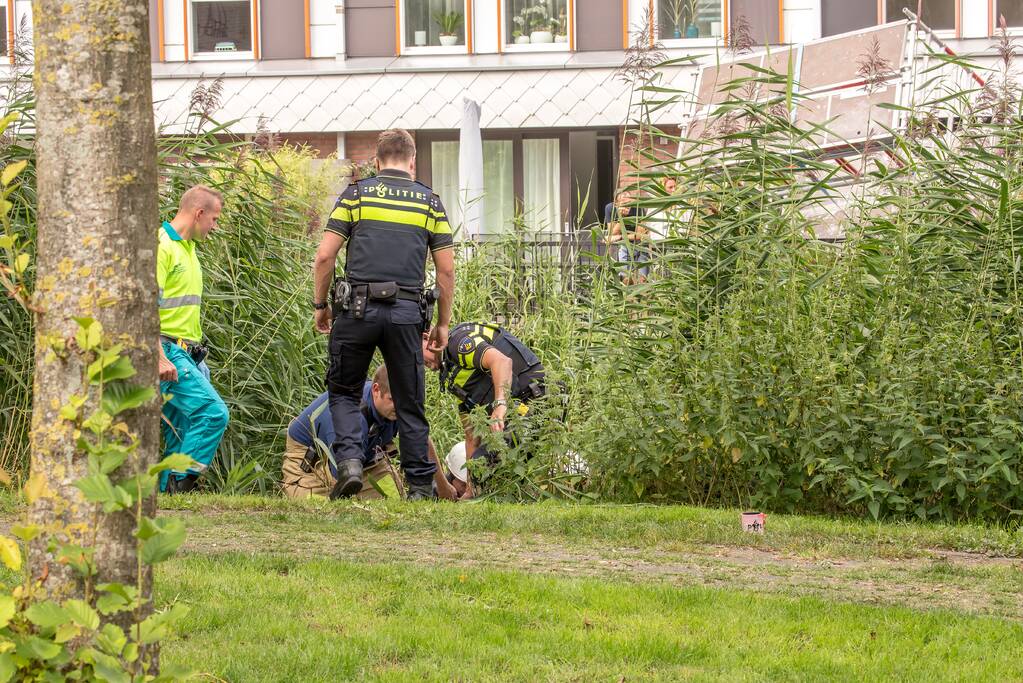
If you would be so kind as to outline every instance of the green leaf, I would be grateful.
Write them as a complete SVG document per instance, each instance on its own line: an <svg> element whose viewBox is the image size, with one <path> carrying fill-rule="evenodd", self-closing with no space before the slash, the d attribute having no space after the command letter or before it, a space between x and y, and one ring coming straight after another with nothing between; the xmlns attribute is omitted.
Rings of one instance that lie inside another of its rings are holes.
<svg viewBox="0 0 1023 683"><path fill-rule="evenodd" d="M101 614L108 615L125 611L132 608L132 604L127 600L121 596L112 594L107 594L98 598L96 604L98 610Z"/></svg>
<svg viewBox="0 0 1023 683"><path fill-rule="evenodd" d="M142 548L142 560L149 564L155 564L170 558L185 539L186 532L184 523L180 519L170 518L161 518L154 521L155 526L159 529L159 533L145 541Z"/></svg>
<svg viewBox="0 0 1023 683"><path fill-rule="evenodd" d="M21 173L28 164L28 160L21 160L6 165L0 175L0 182L5 187L11 184L16 177Z"/></svg>
<svg viewBox="0 0 1023 683"><path fill-rule="evenodd" d="M17 670L12 654L8 652L0 655L0 683L6 683L12 679Z"/></svg>
<svg viewBox="0 0 1023 683"><path fill-rule="evenodd" d="M44 661L52 659L57 656L62 652L63 648L59 645L36 636L29 636L17 644L17 652L20 656L30 660Z"/></svg>
<svg viewBox="0 0 1023 683"><path fill-rule="evenodd" d="M188 609L184 604L176 603L167 610L152 614L139 624L139 633L138 642L143 645L152 643L167 637L170 633L170 628L188 614Z"/></svg>
<svg viewBox="0 0 1023 683"><path fill-rule="evenodd" d="M192 457L182 453L175 453L160 461L159 463L150 467L148 471L149 475L156 475L167 470L171 470L181 472L187 471L194 461Z"/></svg>
<svg viewBox="0 0 1023 683"><path fill-rule="evenodd" d="M127 638L122 630L114 624L106 623L97 636L96 641L100 648L106 653L116 657L120 655L124 647L127 643Z"/></svg>
<svg viewBox="0 0 1023 683"><path fill-rule="evenodd" d="M147 517L142 517L139 527L134 533L135 537L144 541L149 539L161 533L161 529L155 523L154 519Z"/></svg>
<svg viewBox="0 0 1023 683"><path fill-rule="evenodd" d="M102 593L96 604L97 609L103 614L112 614L122 612L134 608L137 591L134 587L116 583L106 583L97 586L97 590Z"/></svg>
<svg viewBox="0 0 1023 683"><path fill-rule="evenodd" d="M74 318L79 326L75 339L80 349L87 350L91 350L99 346L102 340L102 335L103 329L101 323L91 318Z"/></svg>
<svg viewBox="0 0 1023 683"><path fill-rule="evenodd" d="M82 423L83 427L90 430L98 436L108 430L112 424L112 417L102 409L98 409Z"/></svg>
<svg viewBox="0 0 1023 683"><path fill-rule="evenodd" d="M127 379L135 375L136 371L130 359L126 355L118 358L115 362L103 368L94 375L91 371L92 366L90 366L90 379L93 383L108 382L119 380Z"/></svg>
<svg viewBox="0 0 1023 683"><path fill-rule="evenodd" d="M871 500L868 504L868 509L875 520L877 520L879 516L880 503L875 500Z"/></svg>
<svg viewBox="0 0 1023 683"><path fill-rule="evenodd" d="M29 525L13 525L10 530L13 535L23 541L29 542L38 536L42 530L38 525L31 524Z"/></svg>
<svg viewBox="0 0 1023 683"><path fill-rule="evenodd" d="M95 503L101 503L105 505L116 505L119 500L114 484L106 474L98 473L81 478L73 484L80 490L88 501Z"/></svg>
<svg viewBox="0 0 1023 683"><path fill-rule="evenodd" d="M98 614L89 604L82 600L78 599L71 599L64 602L64 608L72 620L77 624L88 630L94 630L98 628L100 623L100 619Z"/></svg>
<svg viewBox="0 0 1023 683"><path fill-rule="evenodd" d="M61 643L67 642L79 636L82 630L80 626L72 622L68 622L57 627L54 637L54 642Z"/></svg>
<svg viewBox="0 0 1023 683"><path fill-rule="evenodd" d="M140 407L156 397L156 390L152 387L115 383L105 388L103 399L103 407L106 412L112 415L117 415L124 411Z"/></svg>
<svg viewBox="0 0 1023 683"><path fill-rule="evenodd" d="M69 421L75 421L78 417L78 410L74 407L70 405L66 404L60 408L59 415L62 419Z"/></svg>
<svg viewBox="0 0 1023 683"><path fill-rule="evenodd" d="M27 269L31 262L31 256L27 253L20 253L15 259L13 266L16 273L19 274L23 273Z"/></svg>
<svg viewBox="0 0 1023 683"><path fill-rule="evenodd" d="M20 112L12 112L0 119L0 134L6 131L6 130L11 123L18 120L21 116Z"/></svg>
<svg viewBox="0 0 1023 683"><path fill-rule="evenodd" d="M9 249L13 247L15 243L14 237L9 235L0 235L0 248Z"/></svg>
<svg viewBox="0 0 1023 683"><path fill-rule="evenodd" d="M96 461L96 470L104 474L108 474L114 471L121 466L128 456L128 452L125 448L118 446L113 446L105 449L101 452L94 454Z"/></svg>
<svg viewBox="0 0 1023 683"><path fill-rule="evenodd" d="M50 600L46 600L40 602L34 603L25 610L25 616L34 624L43 629L53 629L69 621L70 617L66 610L56 603Z"/></svg>
<svg viewBox="0 0 1023 683"><path fill-rule="evenodd" d="M132 506L140 499L144 499L154 492L158 483L158 478L148 474L142 474L124 480L118 483L118 489L124 491L130 499L129 505Z"/></svg>
<svg viewBox="0 0 1023 683"><path fill-rule="evenodd" d="M126 672L117 658L98 651L91 651L94 673L98 679L107 683L131 683L131 678L128 672Z"/></svg>
<svg viewBox="0 0 1023 683"><path fill-rule="evenodd" d="M14 598L9 594L4 593L0 595L0 628L6 627L15 614L16 606Z"/></svg>

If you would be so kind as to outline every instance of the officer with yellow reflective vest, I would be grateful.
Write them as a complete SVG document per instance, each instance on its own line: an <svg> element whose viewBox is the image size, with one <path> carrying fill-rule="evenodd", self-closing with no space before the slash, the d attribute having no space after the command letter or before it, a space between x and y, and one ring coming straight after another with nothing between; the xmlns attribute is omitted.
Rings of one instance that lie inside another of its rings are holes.
<svg viewBox="0 0 1023 683"><path fill-rule="evenodd" d="M428 425L425 414L425 385L421 336L430 322L427 312L431 307L433 290L424 290L427 254L433 257L439 294L438 320L427 336L429 348L443 349L447 341L454 285L453 237L442 203L428 186L415 181L415 142L406 130L387 130L379 135L376 151L377 176L353 183L341 194L328 221L315 259L313 304L316 330L330 335L326 382L335 435L332 449L338 472L330 498L350 497L362 490L363 470L359 409L364 383L375 350L379 348L386 364L398 423L400 462L408 484L408 499L434 498L432 483L436 465L428 456ZM344 277L335 281L333 310L328 309L327 294L338 253L347 244Z"/></svg>
<svg viewBox="0 0 1023 683"><path fill-rule="evenodd" d="M426 367L440 372L441 389L456 396L460 400L459 411L465 437L465 450L469 459L484 458L492 464L497 460L497 454L485 447L471 425L469 415L476 407L483 407L489 414L491 431L505 432L505 421L510 401L515 400L520 414L532 416L530 402L544 397L547 393L544 367L535 353L516 337L498 325L482 323L460 323L451 329L448 344L441 352L430 348L425 337L422 342ZM474 489L470 483L459 498L464 499L473 497ZM506 441L513 441L512 435L506 434Z"/></svg>
<svg viewBox="0 0 1023 683"><path fill-rule="evenodd" d="M200 307L203 291L202 273L196 250L196 243L207 238L216 227L223 203L221 193L200 184L183 193L175 218L160 227L157 260L157 275L161 340L159 371L161 393L170 397L164 401L162 428L165 444L164 457L176 453L188 454L195 462L186 472L166 471L161 474L160 491L181 492L194 489L199 478L212 461L228 424L228 409L210 382L200 317Z"/></svg>

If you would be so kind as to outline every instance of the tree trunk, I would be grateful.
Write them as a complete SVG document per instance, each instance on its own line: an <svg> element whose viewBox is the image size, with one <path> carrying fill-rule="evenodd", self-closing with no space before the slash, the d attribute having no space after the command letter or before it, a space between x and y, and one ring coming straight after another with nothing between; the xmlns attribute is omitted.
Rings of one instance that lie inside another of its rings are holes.
<svg viewBox="0 0 1023 683"><path fill-rule="evenodd" d="M157 179L147 0L34 0L35 84L37 102L38 261L35 300L37 311L33 418L31 436L30 521L45 531L30 547L29 566L48 594L58 598L83 596L85 581L47 550L46 537L95 549L96 582L136 583L138 569L132 512L103 514L98 506L87 502L72 484L87 473L87 455L77 447L74 426L58 414L72 394L86 394L82 353L50 353L57 339L71 346L78 326L73 317L90 317L102 323L105 335L122 343L138 374L130 381L145 386L157 385L158 313L156 303L155 256L158 221ZM143 471L157 461L159 442L159 400L117 416L138 439L138 458L131 458L112 476L115 481ZM100 403L91 397L80 413L89 415ZM146 573L142 581L147 597L152 576ZM156 503L152 498L146 503L150 515Z"/></svg>

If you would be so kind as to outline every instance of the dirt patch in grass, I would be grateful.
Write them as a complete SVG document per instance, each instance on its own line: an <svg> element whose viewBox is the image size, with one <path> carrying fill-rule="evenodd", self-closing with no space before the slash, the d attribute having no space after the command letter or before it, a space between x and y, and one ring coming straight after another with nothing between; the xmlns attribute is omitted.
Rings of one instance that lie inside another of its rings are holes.
<svg viewBox="0 0 1023 683"><path fill-rule="evenodd" d="M285 555L299 560L332 558L373 564L402 563L471 569L475 567L577 577L593 577L622 582L663 582L678 586L697 585L796 595L812 595L827 599L925 609L943 608L1023 620L1023 559L989 557L981 554L935 550L926 557L895 560L888 559L804 558L761 549L715 545L681 549L637 548L590 542L565 544L538 534L520 535L477 533L469 536L426 530L417 531L339 527L326 532L297 528L293 520L277 519L274 515L229 513L221 515L207 511L198 514L177 512L191 529L182 552L202 554L236 553Z"/></svg>

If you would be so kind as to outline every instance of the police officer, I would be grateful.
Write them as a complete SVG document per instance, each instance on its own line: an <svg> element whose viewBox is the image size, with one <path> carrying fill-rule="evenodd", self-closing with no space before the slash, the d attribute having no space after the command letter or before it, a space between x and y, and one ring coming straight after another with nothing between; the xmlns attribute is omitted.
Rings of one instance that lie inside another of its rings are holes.
<svg viewBox="0 0 1023 683"><path fill-rule="evenodd" d="M313 265L315 322L316 330L330 335L327 386L335 436L332 448L339 474L330 498L350 497L362 489L362 457L359 407L366 375L375 350L379 347L387 367L400 435L400 461L407 480L410 500L433 497L432 479L437 466L428 457L424 375L421 336L426 326L427 299L424 291L426 256L433 255L439 299L438 321L426 337L431 350L442 350L447 343L454 284L453 236L440 200L427 186L414 180L416 145L408 131L390 129L379 134L376 152L377 176L350 184L340 196L328 221ZM345 273L335 289L335 311L327 309L327 293L338 252L347 243Z"/></svg>
<svg viewBox="0 0 1023 683"><path fill-rule="evenodd" d="M424 337L422 342L426 366L440 373L441 389L456 396L460 400L459 411L465 436L465 451L470 459L483 457L492 463L496 461L496 454L481 446L469 419L469 412L478 407L483 407L489 413L491 430L503 432L509 403L513 398L519 405L519 412L524 415L530 412L529 402L546 395L545 370L537 355L511 333L495 324L477 323L459 323L451 331L448 343L443 350L438 351L431 347L428 339ZM461 498L472 498L473 492L470 485Z"/></svg>

